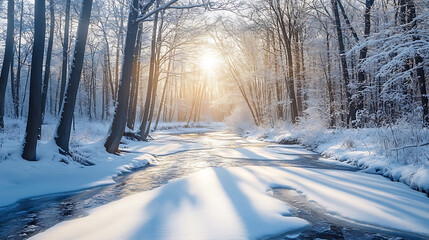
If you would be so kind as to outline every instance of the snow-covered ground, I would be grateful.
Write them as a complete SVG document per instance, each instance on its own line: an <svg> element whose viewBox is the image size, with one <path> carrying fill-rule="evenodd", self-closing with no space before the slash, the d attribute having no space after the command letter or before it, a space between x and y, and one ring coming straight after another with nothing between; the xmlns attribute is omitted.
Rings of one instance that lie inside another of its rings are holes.
<svg viewBox="0 0 429 240"><path fill-rule="evenodd" d="M309 227L309 222L292 216L291 208L285 203L270 196L270 189L275 188L293 189L303 194L311 201L315 201L333 215L344 220L368 224L396 231L416 233L429 238L429 199L422 193L414 191L402 183L392 182L380 176L358 172L296 168L283 168L253 166L249 167L220 168L209 168L180 179L174 180L159 188L136 194L91 210L88 216L61 223L32 238L35 239L204 239L257 239L287 233L293 234Z"/></svg>
<svg viewBox="0 0 429 240"><path fill-rule="evenodd" d="M293 208L286 203L273 197L271 190L275 188L292 189L321 207L334 217L354 223L367 224L410 236L429 237L429 199L422 193L414 191L403 183L393 182L381 176L359 172L288 167L249 166L207 168L185 177L173 180L162 186L148 191L138 193L90 210L87 216L60 223L33 238L36 239L256 239L284 234L295 235L311 226L306 220L293 216ZM209 133L195 141L185 141L177 135L182 131L190 133L219 129L225 125L203 126L196 128L182 127L178 130L160 126L160 131L152 136L156 139L148 143L125 140L121 148L127 150L120 156L105 153L102 143L108 125L100 123L82 123L72 138L72 147L78 154L96 165L86 167L72 161L66 164L59 161L61 156L55 151L55 146L47 133L38 148L39 162L29 162L20 158L20 138L13 134L16 129L10 128L2 135L0 155L0 205L10 204L22 198L74 190L112 183L115 176L154 161L154 156L168 155L177 152L213 146L218 148L205 151L214 156L247 160L270 160L281 161L296 160L298 155L315 155L313 153L295 145L262 144L258 141L242 139L235 135L224 131ZM297 133L276 130L264 134L264 140L274 141L292 136ZM245 144L237 148L226 146L233 141L241 141ZM261 130L247 134L252 137L261 138ZM326 139L333 141L335 133L328 133ZM53 125L47 125L44 130L53 132ZM209 134L215 134L217 138L211 138ZM321 138L308 137L315 141ZM316 146L323 146L323 141Z"/></svg>
<svg viewBox="0 0 429 240"><path fill-rule="evenodd" d="M330 159L357 166L363 169L367 172L381 174L395 181L400 181L405 183L413 188L424 192L429 193L429 145L423 145L429 142L429 129L403 124L399 124L391 127L356 129L329 129L317 122L310 122L295 126L288 126L282 125L274 128L247 126L238 130L243 135L253 139L265 140L270 142L291 141L297 141L308 146L315 151L320 153Z"/></svg>
<svg viewBox="0 0 429 240"><path fill-rule="evenodd" d="M25 127L20 120L6 119L5 132L0 134L0 206L12 204L20 199L61 192L73 191L101 185L114 183L113 178L120 174L142 167L154 161L156 155L166 155L186 150L202 148L200 143L182 143L170 141L174 138L160 135L160 140L148 142L139 142L124 140L120 147L127 151L119 156L107 153L104 149L103 140L108 129L110 123L90 122L84 119L76 119L76 132L72 133L70 146L75 156L89 161L95 165L89 166L84 166L59 154L56 146L52 139L55 128L55 122L50 122L43 126L42 140L38 143L37 152L38 161L32 162L21 159L22 138ZM209 130L207 126L196 126L199 128L188 128L182 127L185 131L205 131ZM180 127L179 123L171 125ZM68 164L61 162L63 158ZM161 129L166 127L160 125Z"/></svg>
<svg viewBox="0 0 429 240"><path fill-rule="evenodd" d="M266 147L262 148L258 147L239 147L241 148L229 149L215 149L211 150L212 155L219 156L225 158L241 159L252 160L295 160L299 158L299 155L312 155L316 153L314 153L302 148L294 148L272 147Z"/></svg>

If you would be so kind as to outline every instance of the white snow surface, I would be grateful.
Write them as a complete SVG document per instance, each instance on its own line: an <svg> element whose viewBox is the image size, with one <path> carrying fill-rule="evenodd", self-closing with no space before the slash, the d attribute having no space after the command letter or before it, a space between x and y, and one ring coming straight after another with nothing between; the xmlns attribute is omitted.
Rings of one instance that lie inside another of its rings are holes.
<svg viewBox="0 0 429 240"><path fill-rule="evenodd" d="M171 154L182 151L201 148L202 144L194 143L182 143L174 140L174 136L168 137L161 135L159 140L147 142L130 141L123 138L124 144L120 144L120 149L125 150L120 156L107 153L103 145L105 135L108 129L109 123L90 122L80 119L76 123L78 131L72 133L71 150L78 156L93 163L93 166L84 166L66 157L67 164L60 161L65 157L58 153L58 148L52 139L55 127L55 122L43 126L42 141L38 143L37 150L38 161L33 162L24 160L21 156L22 148L22 134L24 126L17 120L7 118L5 132L0 135L0 206L10 205L21 199L48 194L73 191L114 183L114 178L119 175L147 165L156 160L153 156ZM185 128L189 131L205 129L207 132L207 127L200 126L196 128ZM153 136L157 139L157 135Z"/></svg>
<svg viewBox="0 0 429 240"><path fill-rule="evenodd" d="M140 143L130 142L130 146L125 150L138 153L149 153L155 156L162 156L190 150L202 149L204 147L201 144L192 142L164 142L169 140L168 138L164 138L163 141L152 141L145 143Z"/></svg>
<svg viewBox="0 0 429 240"><path fill-rule="evenodd" d="M71 191L88 188L100 185L115 183L113 178L119 174L130 171L136 168L142 167L155 160L153 156L148 154L127 154L123 156L112 155L105 152L102 143L96 143L87 145L79 148L79 154L96 165L90 166L84 166L68 159L68 165L60 161L62 157L58 152L57 148L54 141L38 145L38 161L29 162L21 158L19 152L22 145L19 144L9 149L7 159L0 162L0 194L0 206L11 204L20 199L54 193ZM3 159L4 154L2 148L1 155Z"/></svg>
<svg viewBox="0 0 429 240"><path fill-rule="evenodd" d="M359 129L328 129L320 123L311 121L307 122L303 121L300 125L295 126L287 125L279 125L274 128L268 127L253 127L240 132L240 134L251 139L255 139L270 142L278 142L282 140L297 140L301 143L308 146L329 159L357 166L363 169L367 172L380 174L394 180L403 182L415 189L423 190L429 193L429 145L423 145L429 141L429 128L421 128L421 126L415 126L403 124L387 127Z"/></svg>
<svg viewBox="0 0 429 240"><path fill-rule="evenodd" d="M304 148L298 148L268 147L240 147L242 148L228 149L214 149L210 151L212 155L219 156L225 158L243 159L250 160L294 160L298 159L300 154L306 154L311 155L316 154L309 151Z"/></svg>
<svg viewBox="0 0 429 240"><path fill-rule="evenodd" d="M291 208L285 203L270 196L270 188L282 188L293 189L305 195L309 201L314 201L326 209L328 213L346 220L370 224L396 231L413 232L429 237L429 199L424 194L411 189L403 183L393 182L380 176L358 172L347 172L335 170L323 170L288 167L284 168L252 166L231 168L209 168L180 179L176 179L161 187L149 191L136 194L91 210L87 216L69 221L63 222L33 237L32 239L211 239L255 239L287 233L296 233L310 226L305 220L291 216Z"/></svg>

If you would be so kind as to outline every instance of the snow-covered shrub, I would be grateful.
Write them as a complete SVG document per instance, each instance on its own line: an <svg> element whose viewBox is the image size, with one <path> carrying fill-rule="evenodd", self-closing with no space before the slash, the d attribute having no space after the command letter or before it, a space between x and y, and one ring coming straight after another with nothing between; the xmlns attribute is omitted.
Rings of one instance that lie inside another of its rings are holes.
<svg viewBox="0 0 429 240"><path fill-rule="evenodd" d="M429 163L429 145L424 145L429 143L429 129L420 127L420 124L414 124L400 122L397 124L381 128L375 129L376 136L375 141L378 145L379 153L387 156L398 163L405 164L415 164L420 165L424 163Z"/></svg>
<svg viewBox="0 0 429 240"><path fill-rule="evenodd" d="M245 104L238 104L236 108L232 111L231 115L226 118L225 121L228 126L235 132L242 134L243 134L250 130L255 128L256 126L254 123L252 116L249 110Z"/></svg>

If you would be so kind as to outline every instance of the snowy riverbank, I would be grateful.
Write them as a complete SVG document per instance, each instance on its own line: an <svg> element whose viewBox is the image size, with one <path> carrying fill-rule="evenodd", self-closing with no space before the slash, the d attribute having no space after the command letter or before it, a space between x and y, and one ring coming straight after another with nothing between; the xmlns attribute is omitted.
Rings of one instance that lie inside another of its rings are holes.
<svg viewBox="0 0 429 240"><path fill-rule="evenodd" d="M180 123L165 124L160 126L160 130L154 141L146 142L137 142L124 139L120 147L127 151L120 155L109 154L104 150L103 141L110 123L90 122L80 119L76 124L77 131L73 132L70 145L75 157L91 162L92 166L85 166L59 154L55 143L51 140L55 129L55 122L50 122L43 126L42 139L38 145L37 150L38 161L30 162L21 158L22 136L25 127L20 120L7 119L4 133L0 134L0 182L0 207L11 204L21 199L49 194L79 190L107 184L112 184L116 176L144 166L156 160L154 156L161 155L166 155L186 150L201 148L199 143L181 143L172 141L163 134L171 132L176 133L197 131L208 131L210 127L203 125L193 128L186 127ZM167 130L173 127L175 130Z"/></svg>
<svg viewBox="0 0 429 240"><path fill-rule="evenodd" d="M127 153L122 156L112 156L124 159L133 154L144 156L145 151L162 155L194 149L199 151L189 151L190 155L172 155L175 163L199 170L167 181L157 174L151 177L161 177L162 184L157 187L136 193L92 209L76 218L61 222L34 236L34 239L223 239L257 239L282 235L294 236L311 228L312 221L297 216L296 210L289 204L273 197L273 189L290 189L322 209L321 213L356 226L369 226L382 232L395 236L414 237L418 239L424 239L429 236L427 225L429 219L426 213L429 209L429 199L422 193L414 191L403 183L393 182L381 176L334 168L322 169L299 166L300 159L315 154L297 145L287 145L269 144L254 140L241 138L217 126L213 127L207 126L207 130L219 129L214 132L204 134L172 135L165 129L154 135L155 140L149 143L126 141ZM172 173L176 171L187 173L185 169L171 167ZM146 174L153 167L140 172ZM161 157L155 165L163 162ZM293 161L298 166L290 167ZM82 169L89 169L94 166L82 167ZM83 145L78 150L83 151ZM211 165L212 161L219 163Z"/></svg>
<svg viewBox="0 0 429 240"><path fill-rule="evenodd" d="M271 142L299 142L309 147L313 150L320 153L331 160L339 161L360 167L366 172L380 174L393 180L403 182L417 190L429 193L429 145L423 145L429 142L429 129L424 129L407 125L403 125L399 124L395 126L379 128L353 129L326 129L326 127L315 124L306 123L295 127L289 126L280 126L273 128L256 127L240 129L242 135L254 139L258 139Z"/></svg>
<svg viewBox="0 0 429 240"><path fill-rule="evenodd" d="M394 183L380 176L362 173L333 170L310 169L289 167L285 168L256 166L226 168L222 167L205 169L186 177L170 181L165 185L155 189L136 194L91 210L88 216L60 223L44 232L33 237L33 239L207 239L257 239L284 234L295 234L311 226L307 221L293 216L292 208L288 204L274 198L270 195L270 189L275 188L293 189L304 195L311 201L315 201L330 213L344 221L350 221L380 227L400 235L422 239L429 236L428 222L429 200L421 193L412 190L401 183Z"/></svg>

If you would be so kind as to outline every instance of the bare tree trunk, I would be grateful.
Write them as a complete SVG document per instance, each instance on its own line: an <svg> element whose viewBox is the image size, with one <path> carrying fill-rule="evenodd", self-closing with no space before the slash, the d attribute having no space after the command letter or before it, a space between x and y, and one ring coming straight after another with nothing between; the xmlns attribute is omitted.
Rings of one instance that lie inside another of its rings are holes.
<svg viewBox="0 0 429 240"><path fill-rule="evenodd" d="M104 26L102 27L103 35L106 45L106 52L104 53L105 57L106 69L104 70L108 72L106 73L108 78L107 79L110 86L112 98L113 101L115 101L115 91L112 74L111 68L110 51L110 45L107 36Z"/></svg>
<svg viewBox="0 0 429 240"><path fill-rule="evenodd" d="M290 100L291 100L290 106L291 114L291 119L292 123L296 123L298 116L298 109L296 96L295 92L294 77L293 64L292 49L291 42L291 38L287 31L288 27L283 16L284 12L280 5L278 0L276 2L270 1L270 6L274 12L276 16L276 20L280 29L282 37L282 42L286 51L285 55L286 55L287 68L288 72L288 76L285 76L285 79Z"/></svg>
<svg viewBox="0 0 429 240"><path fill-rule="evenodd" d="M340 19L339 15L337 1L339 0L331 0L333 12L334 13L337 36L337 37L339 48L339 52L341 63L342 72L343 78L343 82L344 88L346 92L346 97L349 113L347 119L347 123L353 122L356 118L356 112L353 105L351 101L351 93L349 85L349 75L347 66L347 62L345 54L345 48L343 40L343 34L342 32Z"/></svg>
<svg viewBox="0 0 429 240"><path fill-rule="evenodd" d="M166 91L168 82L169 82L169 78L172 60L172 56L170 56L174 53L171 53L170 55L168 64L166 77L164 85L163 90L159 107L156 121L154 129L153 129L154 131L157 130L158 125L160 118L162 108L164 104Z"/></svg>
<svg viewBox="0 0 429 240"><path fill-rule="evenodd" d="M91 55L92 55L91 60L91 80L90 84L91 88L91 94L92 98L93 110L94 118L97 119L97 115L96 92L96 78L97 68L95 65L95 51L93 51Z"/></svg>
<svg viewBox="0 0 429 240"><path fill-rule="evenodd" d="M418 81L420 93L422 106L423 112L423 120L424 126L428 126L429 124L429 108L428 97L426 89L426 84L423 61L422 57L418 54L415 58L415 64L418 66L417 71L416 69Z"/></svg>
<svg viewBox="0 0 429 240"><path fill-rule="evenodd" d="M115 74L115 92L113 97L116 101L116 94L118 93L119 77L119 65L120 51L120 47L122 43L123 45L123 36L124 20L124 16L123 4L121 4L120 25L119 34L118 36L116 52Z"/></svg>
<svg viewBox="0 0 429 240"><path fill-rule="evenodd" d="M15 82L16 87L15 90L15 96L13 100L14 102L14 113L16 118L20 117L19 116L20 96L20 92L21 72L22 68L21 51L22 36L23 16L23 1L25 0L21 0L21 5L20 9L21 9L20 19L19 28L18 47L17 66L17 70Z"/></svg>
<svg viewBox="0 0 429 240"><path fill-rule="evenodd" d="M60 119L54 139L59 148L62 153L69 153L69 144L71 129L72 120L74 115L74 110L76 102L77 93L82 72L85 49L92 6L92 0L83 0L81 14L78 25L76 41L72 64L71 70L62 106Z"/></svg>
<svg viewBox="0 0 429 240"><path fill-rule="evenodd" d="M15 103L15 99L19 99L18 98L16 90L17 88L14 74L14 52L12 52L12 61L10 63L10 75L11 89L12 99L13 103Z"/></svg>
<svg viewBox="0 0 429 240"><path fill-rule="evenodd" d="M363 100L363 93L365 81L365 73L363 69L361 68L360 67L357 75L358 81L358 86L355 107L356 105L355 112L356 110L355 115L360 111L362 111L364 107ZM371 28L371 16L370 12L373 4L374 4L374 0L366 0L365 8L364 21L364 39L365 39L369 36ZM360 51L359 56L359 61L360 63L364 61L365 60L367 56L368 49L367 47L363 47ZM355 123L357 124L354 124L355 127L359 126L359 124Z"/></svg>
<svg viewBox="0 0 429 240"><path fill-rule="evenodd" d="M4 130L4 117L5 99L5 95L8 77L9 73L9 69L11 68L11 64L13 60L13 56L14 22L14 0L8 0L7 21L7 27L6 42L4 58L2 67L0 75L0 131Z"/></svg>
<svg viewBox="0 0 429 240"><path fill-rule="evenodd" d="M359 43L359 38L357 34L352 26L348 17L342 4L340 0L337 1L339 8L340 6L340 9L342 13L343 17L351 32L353 37L357 43L358 41ZM373 0L369 0L372 1L373 3Z"/></svg>
<svg viewBox="0 0 429 240"><path fill-rule="evenodd" d="M423 59L420 54L416 54L414 58L414 63L417 67L416 72L420 94L421 101L423 113L423 125L427 127L428 125L429 127L429 104L427 92L426 87L426 81L424 69L424 63ZM407 4L408 22L413 24L409 27L414 28L415 28L417 24L416 22L412 23L413 22L416 17L416 12L415 5L413 0L407 0ZM418 36L413 36L413 41L420 41L420 36L416 35Z"/></svg>
<svg viewBox="0 0 429 240"><path fill-rule="evenodd" d="M106 101L105 103L106 95L106 82L108 77L105 75L107 75L106 70L106 54L104 54L103 72L102 92L102 103L101 120L103 121L105 120L105 116L106 110L105 112L106 106Z"/></svg>
<svg viewBox="0 0 429 240"><path fill-rule="evenodd" d="M161 20L160 24L158 28L158 32L156 48L155 54L156 53L155 67L152 92L152 97L148 121L145 133L142 140L146 140L149 135L149 133L152 121L153 120L154 110L156 103L156 97L158 84L160 73L160 56L162 44L162 31L164 19L164 11L162 11L161 14Z"/></svg>
<svg viewBox="0 0 429 240"><path fill-rule="evenodd" d="M127 122L127 127L132 130L134 129L135 120L136 116L136 102L134 101L137 97L138 91L139 73L140 61L141 41L142 29L143 27L140 23L137 35L136 45L134 53L134 57L132 70L131 87L131 91L129 103L129 106Z"/></svg>
<svg viewBox="0 0 429 240"><path fill-rule="evenodd" d="M45 112L46 106L47 93L50 76L51 57L52 55L53 42L54 34L55 24L54 5L53 0L49 0L50 18L50 33L48 41L47 53L46 58L45 72L44 79L42 87L41 111L41 118L39 126L39 140L41 137L41 127L43 123L44 119Z"/></svg>
<svg viewBox="0 0 429 240"><path fill-rule="evenodd" d="M112 77L110 69L111 68L110 64L109 57L108 58L109 53L105 54L105 60L104 67L105 71L103 72L105 73L104 78L105 76L104 83L104 90L105 96L103 112L105 113L105 119L108 119L110 116L109 110L109 106L110 106L108 85L111 84L112 84ZM112 90L113 90L112 85L110 85L111 89ZM111 94L114 94L112 91ZM109 69L108 71L105 69Z"/></svg>
<svg viewBox="0 0 429 240"><path fill-rule="evenodd" d="M205 89L205 87L206 79L204 79L201 85L200 93L199 93L196 104L195 108L194 117L193 119L194 123L198 121L196 120L199 120L199 118L202 102L206 87Z"/></svg>
<svg viewBox="0 0 429 240"><path fill-rule="evenodd" d="M156 13L154 18L152 34L151 51L150 65L149 72L148 82L147 93L144 108L144 112L142 121L140 126L139 133L138 133L142 140L146 140L145 135L148 121L151 101L152 97L154 77L155 77L156 45L157 29L158 17L158 13Z"/></svg>
<svg viewBox="0 0 429 240"><path fill-rule="evenodd" d="M332 129L335 125L334 104L334 96L332 83L331 74L331 66L330 47L330 43L329 34L327 30L326 35L326 40L327 60L327 70L326 75L327 85L329 104L329 108L330 118L329 125Z"/></svg>
<svg viewBox="0 0 429 240"><path fill-rule="evenodd" d="M300 48L298 30L295 30L294 36L295 40L294 49L293 48L295 63L295 68L296 84L296 96L298 116L302 116L303 108L303 101L302 86L301 71L300 52Z"/></svg>
<svg viewBox="0 0 429 240"><path fill-rule="evenodd" d="M36 161L36 153L37 139L39 130L41 110L41 96L42 74L44 50L45 34L45 0L35 0L34 13L34 40L32 57L31 70L30 92L29 103L29 109L26 130L23 146L22 158L31 161Z"/></svg>
<svg viewBox="0 0 429 240"><path fill-rule="evenodd" d="M26 95L27 91L27 90L29 79L30 74L31 70L31 65L27 72L26 81L25 85L24 90L23 98L21 104L21 111L20 115L22 116L23 114L24 104L26 99L27 93Z"/></svg>
<svg viewBox="0 0 429 240"><path fill-rule="evenodd" d="M124 52L124 57L121 75L121 83L119 86L114 116L109 132L109 135L104 145L107 152L112 153L118 152L119 143L124 133L126 124L129 98L132 65L134 58L134 52L138 27L138 23L134 22L138 14L139 0L133 0L130 9L128 18L127 31ZM148 7L153 3L153 1L146 4L142 12L146 12Z"/></svg>
<svg viewBox="0 0 429 240"><path fill-rule="evenodd" d="M62 68L61 83L59 101L59 110L62 109L62 105L63 101L65 88L67 77L68 58L69 38L70 15L70 8L71 0L66 0L65 20L64 37L62 61Z"/></svg>

